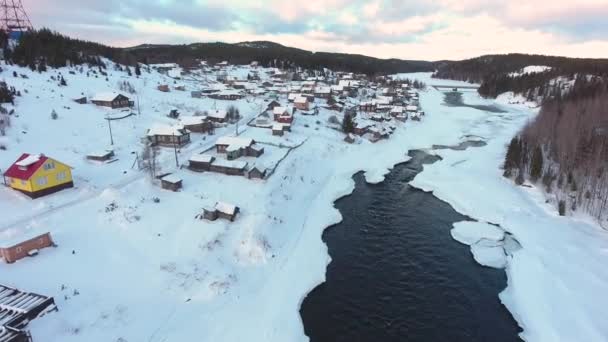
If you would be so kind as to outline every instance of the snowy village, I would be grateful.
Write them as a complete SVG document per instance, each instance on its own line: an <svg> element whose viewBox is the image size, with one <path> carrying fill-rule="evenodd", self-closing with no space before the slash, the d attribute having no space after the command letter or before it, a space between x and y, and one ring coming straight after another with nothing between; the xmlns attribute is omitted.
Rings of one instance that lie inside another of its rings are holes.
<svg viewBox="0 0 608 342"><path fill-rule="evenodd" d="M0 240L0 254L4 262L18 269L24 257L38 264L50 254L63 258L87 253L83 246L65 241L62 220L70 209L90 203L92 211L102 210L101 219L117 226L140 225L147 221L138 208L156 211L167 221L178 210L198 232L216 231L202 247L210 253L221 244L222 231L243 228L260 221L260 215L271 217L260 205L263 196L280 196L275 200L289 200L290 194L281 190L285 182L294 182L295 170L305 171L303 157L314 158L314 154L326 154L388 140L398 127L425 119L419 103L419 92L425 87L422 82L381 77L372 80L365 75L326 70L322 74L308 71L287 72L275 67L263 67L253 60L249 65L232 65L227 62L211 63L202 60L197 68L184 69L173 63L127 66L100 59L100 66L75 66L42 72L3 63L1 67L15 97L14 103L3 103L0 125L4 136L0 139L3 181L0 198L13 214L2 221L4 239ZM7 288L5 297L8 327L55 308L53 299ZM267 241L259 236L243 237L239 258L243 262L258 262L273 251ZM135 185L146 189L121 201L115 192ZM31 218L57 215L56 227L32 223ZM210 283L210 291L227 291L229 279ZM144 235L161 237L169 232L146 231ZM67 298L78 291L63 284ZM14 299L33 296L31 300L12 304ZM272 216L273 224L280 224L282 218ZM8 334L27 334L18 329ZM41 112L48 112L41 123Z"/></svg>
<svg viewBox="0 0 608 342"><path fill-rule="evenodd" d="M607 341L608 327L604 322L608 298L602 295L608 287L608 176L606 160L608 153L608 60L597 57L605 43L597 39L576 45L570 36L546 28L599 26L573 21L572 11L604 13L602 5L553 3L542 28L530 29L536 9L519 4L419 3L379 1L248 2L172 1L73 2L66 0L0 1L0 342L92 342L253 341L257 342L404 341ZM567 12L567 25L549 20Z"/></svg>

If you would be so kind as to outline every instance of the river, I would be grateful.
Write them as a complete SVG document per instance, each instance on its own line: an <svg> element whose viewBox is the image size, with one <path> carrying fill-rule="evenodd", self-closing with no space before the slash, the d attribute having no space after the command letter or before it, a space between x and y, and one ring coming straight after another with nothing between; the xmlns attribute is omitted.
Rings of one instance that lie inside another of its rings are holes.
<svg viewBox="0 0 608 342"><path fill-rule="evenodd" d="M366 183L362 174L355 175L356 188L352 194L335 202L343 217L342 222L325 230L323 237L332 259L327 270L327 280L308 295L300 308L306 334L315 342L358 341L518 341L519 327L504 306L499 302L498 293L506 287L505 271L482 267L473 260L468 247L453 240L450 234L452 223L470 219L461 215L431 194L412 188L408 184L422 168L423 164L435 162L437 158L420 151L413 151L411 160L395 167L382 183L375 185Z"/></svg>

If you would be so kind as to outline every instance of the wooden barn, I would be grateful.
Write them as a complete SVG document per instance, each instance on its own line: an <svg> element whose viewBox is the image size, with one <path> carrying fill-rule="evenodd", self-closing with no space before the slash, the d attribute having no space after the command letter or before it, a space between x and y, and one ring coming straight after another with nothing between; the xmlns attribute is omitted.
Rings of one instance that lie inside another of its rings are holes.
<svg viewBox="0 0 608 342"><path fill-rule="evenodd" d="M193 171L199 172L210 171L212 163L214 162L215 158L215 157L208 155L201 154L197 154L192 156L189 160L189 164L188 168Z"/></svg>
<svg viewBox="0 0 608 342"><path fill-rule="evenodd" d="M28 257L37 255L41 249L49 247L54 247L55 245L49 232L24 240L14 241L10 246L0 247L0 257L7 263L13 263L18 260Z"/></svg>
<svg viewBox="0 0 608 342"><path fill-rule="evenodd" d="M168 174L161 178L161 188L167 190L173 191L175 192L181 189L182 187L182 179L179 177L173 174Z"/></svg>
<svg viewBox="0 0 608 342"><path fill-rule="evenodd" d="M32 198L36 198L50 194L64 189L73 187L73 183L71 167L54 159L41 154L31 155L24 152L7 170L4 174L4 184L27 195Z"/></svg>
<svg viewBox="0 0 608 342"><path fill-rule="evenodd" d="M216 159L211 163L209 171L212 172L220 173L228 175L239 176L244 176L248 165L248 163L244 161L239 161L220 159Z"/></svg>
<svg viewBox="0 0 608 342"><path fill-rule="evenodd" d="M234 205L222 202L217 202L213 208L203 208L203 218L208 219L206 220L214 221L220 218L233 222L236 218L237 215L240 211L239 207Z"/></svg>
<svg viewBox="0 0 608 342"><path fill-rule="evenodd" d="M131 107L135 104L129 98L121 94L117 93L101 93L94 96L91 100L92 103L99 106L109 107L114 109L117 108L126 108Z"/></svg>
<svg viewBox="0 0 608 342"><path fill-rule="evenodd" d="M264 179L268 171L257 166L254 166L246 172L245 176L249 179Z"/></svg>

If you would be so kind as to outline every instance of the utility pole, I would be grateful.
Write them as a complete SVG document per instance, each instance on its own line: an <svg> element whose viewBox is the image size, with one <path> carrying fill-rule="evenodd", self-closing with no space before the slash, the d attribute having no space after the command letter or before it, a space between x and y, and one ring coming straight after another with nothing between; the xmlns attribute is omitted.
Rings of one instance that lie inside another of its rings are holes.
<svg viewBox="0 0 608 342"><path fill-rule="evenodd" d="M113 144L113 136L111 127L110 118L106 117L105 119L107 120L108 124L110 137L111 143L112 146Z"/></svg>
<svg viewBox="0 0 608 342"><path fill-rule="evenodd" d="M176 167L179 167L178 155L176 139L175 133L172 133L173 142L175 158L176 163Z"/></svg>

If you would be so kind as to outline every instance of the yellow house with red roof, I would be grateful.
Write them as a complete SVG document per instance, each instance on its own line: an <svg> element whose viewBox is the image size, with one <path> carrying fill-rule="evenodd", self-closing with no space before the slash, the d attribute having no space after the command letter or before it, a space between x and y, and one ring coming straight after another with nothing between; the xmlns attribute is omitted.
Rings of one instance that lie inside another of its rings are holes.
<svg viewBox="0 0 608 342"><path fill-rule="evenodd" d="M41 154L34 155L25 153L20 157L10 166L4 174L4 183L8 186L25 194L33 198L37 198L46 195L59 191L63 189L73 187L73 182L71 168L67 165L54 159Z"/></svg>

